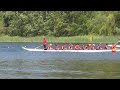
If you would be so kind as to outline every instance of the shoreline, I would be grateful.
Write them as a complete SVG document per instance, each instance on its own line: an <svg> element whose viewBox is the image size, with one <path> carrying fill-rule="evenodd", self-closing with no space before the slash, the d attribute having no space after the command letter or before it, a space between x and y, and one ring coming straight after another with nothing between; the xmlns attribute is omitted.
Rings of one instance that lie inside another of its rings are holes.
<svg viewBox="0 0 120 90"><path fill-rule="evenodd" d="M64 37L58 37L46 36L47 40L47 43L108 43L108 44L112 43L116 43L120 37L120 36L93 36L93 41L90 40L90 35L85 35L87 36L78 36ZM41 36L31 37L25 37L11 36L13 37L9 36L0 36L0 43L20 43L18 42L23 43L42 43L42 41L45 36Z"/></svg>

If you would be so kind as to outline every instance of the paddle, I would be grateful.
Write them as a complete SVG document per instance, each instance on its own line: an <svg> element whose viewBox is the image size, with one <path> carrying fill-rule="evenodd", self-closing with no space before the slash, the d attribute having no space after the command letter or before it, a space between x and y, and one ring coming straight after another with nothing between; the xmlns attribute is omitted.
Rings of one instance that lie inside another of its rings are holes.
<svg viewBox="0 0 120 90"><path fill-rule="evenodd" d="M115 46L119 43L118 42L114 44ZM108 47L111 47L113 45L108 45Z"/></svg>
<svg viewBox="0 0 120 90"><path fill-rule="evenodd" d="M117 43L115 45L120 43L120 38Z"/></svg>
<svg viewBox="0 0 120 90"><path fill-rule="evenodd" d="M115 45L117 45L119 43L117 42Z"/></svg>
<svg viewBox="0 0 120 90"><path fill-rule="evenodd" d="M40 45L40 46L35 47L36 50L38 48L44 45Z"/></svg>

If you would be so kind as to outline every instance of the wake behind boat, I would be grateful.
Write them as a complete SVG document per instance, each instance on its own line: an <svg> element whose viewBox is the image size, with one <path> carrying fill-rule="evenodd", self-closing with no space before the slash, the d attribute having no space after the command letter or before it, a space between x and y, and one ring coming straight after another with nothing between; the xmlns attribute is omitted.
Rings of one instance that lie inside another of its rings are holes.
<svg viewBox="0 0 120 90"><path fill-rule="evenodd" d="M29 51L33 51L46 52L88 52L92 53L97 52L112 52L112 50L53 50L55 49L51 50L46 50L42 49L32 48L22 47L22 49ZM117 49L116 52L120 52L120 49Z"/></svg>

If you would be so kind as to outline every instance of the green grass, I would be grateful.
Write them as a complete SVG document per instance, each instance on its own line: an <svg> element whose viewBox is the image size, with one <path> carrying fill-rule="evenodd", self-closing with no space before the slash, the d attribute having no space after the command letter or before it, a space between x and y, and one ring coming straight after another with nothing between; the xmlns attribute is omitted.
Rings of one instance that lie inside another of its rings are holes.
<svg viewBox="0 0 120 90"><path fill-rule="evenodd" d="M88 35L86 36L80 36L66 37L58 37L46 36L47 38L47 42L50 43L87 43L85 42L92 43L101 43L99 42L104 43L115 43L119 40L117 39L120 39L120 36L93 36L93 41L90 41L90 36ZM15 36L13 37L1 35L0 38L0 42L42 42L42 41L44 37L44 36L29 37L21 37Z"/></svg>

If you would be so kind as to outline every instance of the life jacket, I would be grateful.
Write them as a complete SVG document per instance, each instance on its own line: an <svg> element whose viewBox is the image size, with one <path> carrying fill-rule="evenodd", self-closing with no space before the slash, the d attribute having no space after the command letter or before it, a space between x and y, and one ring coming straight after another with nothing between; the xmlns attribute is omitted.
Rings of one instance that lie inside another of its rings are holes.
<svg viewBox="0 0 120 90"><path fill-rule="evenodd" d="M48 45L47 49L51 49L51 45Z"/></svg>
<svg viewBox="0 0 120 90"><path fill-rule="evenodd" d="M101 48L100 44L99 46L98 44L97 50L100 50Z"/></svg>
<svg viewBox="0 0 120 90"><path fill-rule="evenodd" d="M104 48L106 51L108 48L108 46L106 44Z"/></svg>
<svg viewBox="0 0 120 90"><path fill-rule="evenodd" d="M82 50L85 50L86 48L83 44L82 46Z"/></svg>
<svg viewBox="0 0 120 90"><path fill-rule="evenodd" d="M58 45L55 45L54 49L56 50L60 49L58 47Z"/></svg>
<svg viewBox="0 0 120 90"><path fill-rule="evenodd" d="M112 49L116 48L115 44L114 46L113 44L111 48Z"/></svg>
<svg viewBox="0 0 120 90"><path fill-rule="evenodd" d="M85 49L88 49L89 45L87 45L86 44Z"/></svg>
<svg viewBox="0 0 120 90"><path fill-rule="evenodd" d="M69 46L69 49L72 49L73 45L71 43Z"/></svg>
<svg viewBox="0 0 120 90"><path fill-rule="evenodd" d="M60 49L64 50L66 47L66 45L62 45L62 48Z"/></svg>
<svg viewBox="0 0 120 90"><path fill-rule="evenodd" d="M80 46L79 45L75 45L75 50L79 50L80 48Z"/></svg>
<svg viewBox="0 0 120 90"><path fill-rule="evenodd" d="M94 50L94 45L91 45L90 49L93 50Z"/></svg>

